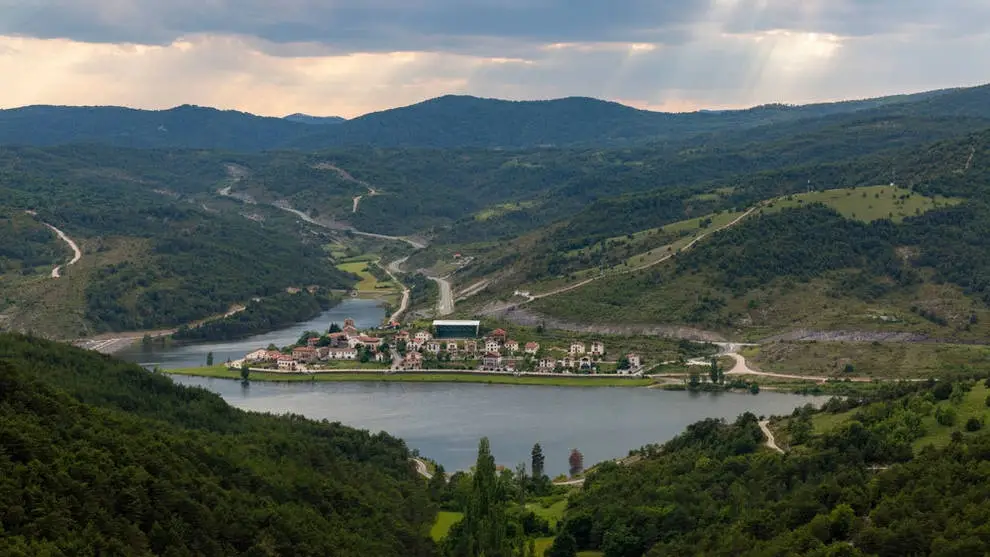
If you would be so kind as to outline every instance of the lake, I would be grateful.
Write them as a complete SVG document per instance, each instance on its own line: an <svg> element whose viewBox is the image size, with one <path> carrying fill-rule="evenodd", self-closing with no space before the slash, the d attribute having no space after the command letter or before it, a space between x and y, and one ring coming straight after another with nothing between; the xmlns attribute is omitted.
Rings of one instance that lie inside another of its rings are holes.
<svg viewBox="0 0 990 557"><path fill-rule="evenodd" d="M827 399L764 391L758 395L735 393L692 393L643 388L557 387L498 385L373 382L339 383L277 383L255 382L246 387L233 380L180 376L172 377L178 383L203 387L222 395L231 405L248 410L278 413L292 412L316 419L327 419L374 432L383 431L405 440L408 446L444 465L448 471L465 470L474 464L479 438L487 435L498 463L511 468L520 462L529 463L531 447L538 442L543 446L549 476L567 472L570 449L577 448L583 453L586 465L627 455L628 451L650 443L663 442L682 432L687 425L708 417L719 417L731 420L747 410L759 415L786 414L807 403L819 405Z"/></svg>
<svg viewBox="0 0 990 557"><path fill-rule="evenodd" d="M488 436L498 463L512 468L519 462L529 462L532 445L538 442L543 446L548 474L567 473L570 449L577 448L584 454L586 465L627 455L628 451L647 444L664 442L683 431L686 426L709 416L731 419L748 410L758 415L785 414L806 403L820 404L826 399L763 391L758 395L727 393L720 394L673 392L643 388L559 387L499 385L374 382L340 383L275 383L255 382L245 388L238 381L195 377L173 376L177 383L204 387L223 396L230 404L248 410L278 413L292 412L316 419L325 419L376 432L386 431L444 465L448 471L465 470L474 464L479 438ZM250 351L275 343L278 347L294 343L305 330L326 330L331 322L342 324L345 318L353 318L359 328L378 327L386 313L374 300L348 299L312 320L278 331L238 341L144 347L137 344L116 355L151 368L156 365L164 369L204 366L207 354L212 351L216 362L239 358Z"/></svg>
<svg viewBox="0 0 990 557"><path fill-rule="evenodd" d="M353 318L357 327L362 329L378 327L386 316L386 312L379 301L349 298L310 321L299 323L287 328L234 341L224 341L188 344L180 344L144 346L140 344L135 344L115 354L119 358L138 363L149 368L158 366L163 370L204 366L208 353L213 352L215 362L220 363L230 359L239 359L249 352L273 344L280 347L295 343L306 330L324 331L329 328L330 323L335 322L342 326L345 318Z"/></svg>

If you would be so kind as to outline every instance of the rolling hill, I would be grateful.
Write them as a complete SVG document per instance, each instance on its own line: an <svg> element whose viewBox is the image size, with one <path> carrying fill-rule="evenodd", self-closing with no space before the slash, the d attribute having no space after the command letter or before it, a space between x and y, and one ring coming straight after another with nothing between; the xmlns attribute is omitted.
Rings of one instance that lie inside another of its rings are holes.
<svg viewBox="0 0 990 557"><path fill-rule="evenodd" d="M313 150L337 146L525 148L547 146L620 146L651 141L669 141L733 130L761 128L852 113L875 113L886 118L897 114L918 117L987 117L985 88L940 91L856 101L799 106L767 105L745 110L674 114L639 110L616 103L587 98L568 98L543 101L509 101L449 95L409 106L370 114L345 121L315 120L302 114L287 118L267 118L239 112L185 105L167 110L152 111L115 107L74 107L34 106L0 111L0 144L45 145L96 143L139 148L201 148L246 151L289 149ZM330 125L312 125L316 121L337 123Z"/></svg>

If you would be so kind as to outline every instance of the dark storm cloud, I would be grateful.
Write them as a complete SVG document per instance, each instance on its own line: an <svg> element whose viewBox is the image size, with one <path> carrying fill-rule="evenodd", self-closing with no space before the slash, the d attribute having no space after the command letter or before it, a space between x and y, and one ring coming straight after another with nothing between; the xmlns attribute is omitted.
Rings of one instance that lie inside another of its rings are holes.
<svg viewBox="0 0 990 557"><path fill-rule="evenodd" d="M69 39L90 42L131 42L145 44L167 44L184 35L200 33L242 34L277 43L312 42L339 51L445 50L452 51L474 51L480 47L513 41L536 43L618 41L676 43L688 38L687 27L708 13L709 0L466 0L57 0L0 0L0 34Z"/></svg>

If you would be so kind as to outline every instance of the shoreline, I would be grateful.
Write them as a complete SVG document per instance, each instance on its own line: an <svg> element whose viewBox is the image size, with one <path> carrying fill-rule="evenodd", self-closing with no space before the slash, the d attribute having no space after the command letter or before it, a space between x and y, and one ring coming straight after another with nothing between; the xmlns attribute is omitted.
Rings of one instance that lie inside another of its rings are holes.
<svg viewBox="0 0 990 557"><path fill-rule="evenodd" d="M411 382L499 384L578 387L648 387L654 383L651 379L636 377L594 376L565 376L527 375L517 376L513 374L448 370L430 370L410 372L397 372L387 373L382 370L355 369L351 370L338 370L314 373L296 373L251 371L250 381L258 381L279 383L310 382ZM162 374L241 380L240 372L221 366L160 370Z"/></svg>

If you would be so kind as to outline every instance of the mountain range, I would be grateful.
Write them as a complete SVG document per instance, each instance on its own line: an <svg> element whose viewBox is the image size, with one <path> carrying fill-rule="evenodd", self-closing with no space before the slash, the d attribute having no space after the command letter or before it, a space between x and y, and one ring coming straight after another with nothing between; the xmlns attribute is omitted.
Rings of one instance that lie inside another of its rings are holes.
<svg viewBox="0 0 990 557"><path fill-rule="evenodd" d="M31 106L0 111L0 144L44 146L77 143L98 143L131 148L185 148L257 151L284 149L315 150L339 146L524 148L537 147L616 146L672 140L814 120L844 114L872 118L922 114L932 117L990 117L990 86L944 90L863 100L796 106L773 104L742 110L671 113L645 111L612 102L580 97L541 101L513 101L449 95L408 106L373 113L349 120L295 114L282 118L263 117L241 112L186 105L166 110L141 110L119 107Z"/></svg>

